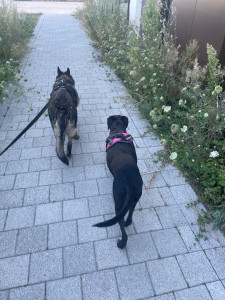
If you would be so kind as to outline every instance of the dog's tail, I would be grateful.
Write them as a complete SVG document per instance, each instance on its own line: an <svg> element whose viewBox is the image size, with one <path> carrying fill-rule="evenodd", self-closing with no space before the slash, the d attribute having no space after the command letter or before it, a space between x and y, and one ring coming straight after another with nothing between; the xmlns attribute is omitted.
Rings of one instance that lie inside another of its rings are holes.
<svg viewBox="0 0 225 300"><path fill-rule="evenodd" d="M57 137L56 144L56 152L58 157L64 164L69 165L69 162L65 154L64 149L64 139L60 137L58 139Z"/></svg>
<svg viewBox="0 0 225 300"><path fill-rule="evenodd" d="M132 198L133 189L130 187L128 187L127 190L126 198L124 204L121 209L119 213L113 218L106 221L95 224L92 226L99 227L106 227L114 225L124 217L129 209L130 203L130 202Z"/></svg>

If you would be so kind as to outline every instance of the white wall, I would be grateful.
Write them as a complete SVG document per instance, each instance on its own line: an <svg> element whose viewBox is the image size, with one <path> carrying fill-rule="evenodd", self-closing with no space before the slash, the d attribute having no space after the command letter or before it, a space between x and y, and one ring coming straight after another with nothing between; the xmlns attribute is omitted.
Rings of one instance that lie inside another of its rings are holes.
<svg viewBox="0 0 225 300"><path fill-rule="evenodd" d="M142 6L142 0L130 0L130 21L134 24L139 28L140 28L140 22Z"/></svg>

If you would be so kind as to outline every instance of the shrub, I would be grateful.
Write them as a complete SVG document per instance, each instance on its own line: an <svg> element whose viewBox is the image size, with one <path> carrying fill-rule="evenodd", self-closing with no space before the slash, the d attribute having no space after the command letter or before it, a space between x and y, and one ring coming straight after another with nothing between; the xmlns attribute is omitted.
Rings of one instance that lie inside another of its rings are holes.
<svg viewBox="0 0 225 300"><path fill-rule="evenodd" d="M188 44L185 51L181 52L175 42L176 38L171 32L175 32L174 10L170 12L171 17L168 24L163 17L163 8L160 0L147 0L142 21L142 33L138 35L136 29L129 24L124 14L116 8L113 12L103 8L94 1L87 0L85 7L78 15L93 40L96 47L101 50L103 61L110 65L123 81L137 101L139 109L150 122L153 128L162 139L162 144L167 145L168 157L194 181L200 198L212 207L223 208L225 203L225 93L220 84L224 71L219 64L216 51L211 45L207 45L208 63L204 66L199 66L196 53L199 46L195 40ZM225 210L221 210L222 216ZM220 220L225 219L220 216Z"/></svg>
<svg viewBox="0 0 225 300"><path fill-rule="evenodd" d="M34 15L18 13L16 6L10 1L1 0L0 7L0 102L6 95L7 97L7 92L3 94L2 92L7 84L7 81L12 78L16 71L18 73L20 72L19 65L19 60L25 51L25 45L28 39L31 35L34 27L37 21L38 16Z"/></svg>

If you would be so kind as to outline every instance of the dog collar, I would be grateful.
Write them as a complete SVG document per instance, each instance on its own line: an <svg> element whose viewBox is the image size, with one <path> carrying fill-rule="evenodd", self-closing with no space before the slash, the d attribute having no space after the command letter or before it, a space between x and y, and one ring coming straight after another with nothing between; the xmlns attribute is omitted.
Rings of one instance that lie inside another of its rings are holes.
<svg viewBox="0 0 225 300"><path fill-rule="evenodd" d="M126 133L116 133L116 134L109 136L106 140L106 151L111 147L117 143L120 142L128 143L133 145L133 138L130 134Z"/></svg>

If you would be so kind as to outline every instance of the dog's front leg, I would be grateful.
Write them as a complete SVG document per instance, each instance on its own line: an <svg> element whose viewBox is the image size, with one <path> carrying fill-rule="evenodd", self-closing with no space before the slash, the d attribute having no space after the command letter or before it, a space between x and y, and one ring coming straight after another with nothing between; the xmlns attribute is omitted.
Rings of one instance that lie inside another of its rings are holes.
<svg viewBox="0 0 225 300"><path fill-rule="evenodd" d="M127 236L124 225L124 218L120 220L119 223L122 234L122 239L117 241L117 244L118 248L122 249L126 246L128 237Z"/></svg>

